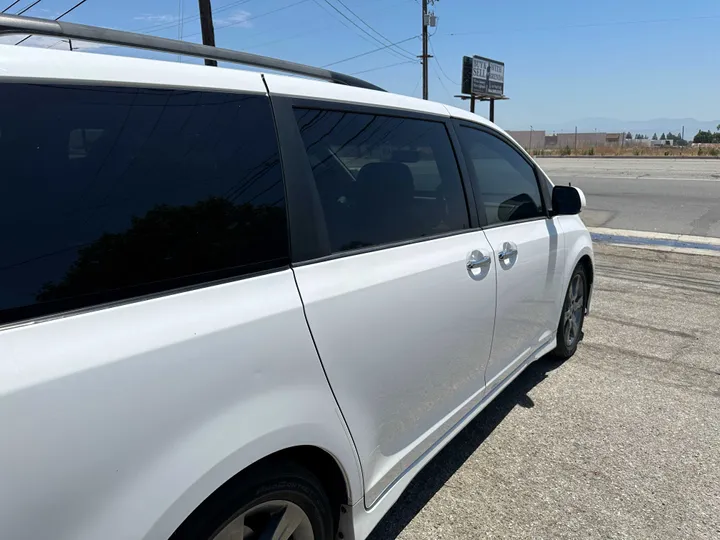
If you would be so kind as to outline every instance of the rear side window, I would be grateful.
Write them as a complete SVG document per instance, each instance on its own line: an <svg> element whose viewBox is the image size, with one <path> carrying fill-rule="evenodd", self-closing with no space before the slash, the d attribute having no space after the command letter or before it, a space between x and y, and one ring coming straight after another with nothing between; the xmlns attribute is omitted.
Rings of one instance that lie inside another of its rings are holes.
<svg viewBox="0 0 720 540"><path fill-rule="evenodd" d="M466 127L460 127L459 136L465 156L469 161L475 184L481 197L489 225L544 216L542 201L538 184L533 167L513 148L501 139L484 131Z"/></svg>
<svg viewBox="0 0 720 540"><path fill-rule="evenodd" d="M20 84L4 84L0 86L0 292L0 323L238 276L288 264L284 191L275 133L266 96L152 89Z"/></svg>
<svg viewBox="0 0 720 540"><path fill-rule="evenodd" d="M441 122L402 118L371 114L296 108L295 114L310 161L323 210L333 253L431 236L469 228L469 222L463 189L456 160L445 125Z"/></svg>

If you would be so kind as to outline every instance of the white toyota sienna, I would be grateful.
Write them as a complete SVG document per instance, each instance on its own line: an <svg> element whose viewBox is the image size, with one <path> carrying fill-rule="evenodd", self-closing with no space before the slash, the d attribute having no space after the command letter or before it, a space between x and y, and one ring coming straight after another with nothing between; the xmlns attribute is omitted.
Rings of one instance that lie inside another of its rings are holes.
<svg viewBox="0 0 720 540"><path fill-rule="evenodd" d="M255 65L263 72L10 46L0 46L0 537L4 539L111 540L364 539L428 461L530 363L547 354L569 358L578 347L594 281L591 237L578 216L585 199L575 187L554 186L529 155L496 125L458 108L384 92L366 82L326 70L225 50L78 25L1 16L0 33L25 33L112 43Z"/></svg>

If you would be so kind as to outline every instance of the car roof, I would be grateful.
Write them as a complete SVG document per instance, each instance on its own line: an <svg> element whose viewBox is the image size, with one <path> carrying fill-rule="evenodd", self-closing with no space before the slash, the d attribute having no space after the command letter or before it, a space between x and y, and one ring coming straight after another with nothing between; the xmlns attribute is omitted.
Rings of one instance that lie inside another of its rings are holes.
<svg viewBox="0 0 720 540"><path fill-rule="evenodd" d="M0 80L12 79L17 81L50 79L54 81L81 82L124 85L140 85L144 86L228 90L238 90L262 93L267 93L259 73L245 70L214 68L201 65L177 62L143 59L97 53L89 53L0 45Z"/></svg>
<svg viewBox="0 0 720 540"><path fill-rule="evenodd" d="M410 111L424 112L446 117L453 117L497 128L486 119L462 109L435 102L402 95L306 78L238 69L233 69L162 60L155 60L105 54L0 45L0 80L29 81L47 80L107 84L241 91L267 93L262 77L264 76L271 94L322 99L347 103L357 103Z"/></svg>

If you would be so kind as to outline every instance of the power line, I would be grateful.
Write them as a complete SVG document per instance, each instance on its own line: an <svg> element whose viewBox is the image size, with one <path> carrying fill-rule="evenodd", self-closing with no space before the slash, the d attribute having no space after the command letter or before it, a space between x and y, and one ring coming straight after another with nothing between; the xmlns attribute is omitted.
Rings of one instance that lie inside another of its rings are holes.
<svg viewBox="0 0 720 540"><path fill-rule="evenodd" d="M6 12L21 1L22 0L15 0L14 2L4 9L3 8L2 13L4 13Z"/></svg>
<svg viewBox="0 0 720 540"><path fill-rule="evenodd" d="M314 4L325 13L334 20L352 32L357 36L368 43L374 44L375 46L376 42L369 39L364 35L354 32L353 28L348 24L342 18L338 18L323 4L318 0L313 0ZM395 54L394 50L392 54Z"/></svg>
<svg viewBox="0 0 720 540"><path fill-rule="evenodd" d="M434 47L431 40L429 38L428 40L429 44L437 65L439 69L443 75L448 81L457 86L460 86L460 83L458 83L452 80L446 73L442 67L442 66L437 55L434 50Z"/></svg>
<svg viewBox="0 0 720 540"><path fill-rule="evenodd" d="M81 0L78 2L70 8L60 15L54 19L56 21L60 19L66 15L70 13L79 7L87 1L88 0ZM15 45L19 45L30 38L33 35L29 35L24 38L15 44ZM42 0L37 0L39 1L35 3L37 3Z"/></svg>
<svg viewBox="0 0 720 540"><path fill-rule="evenodd" d="M184 5L184 0L179 0L178 4L178 40L182 40L183 36L183 27ZM180 55L178 58L180 59Z"/></svg>
<svg viewBox="0 0 720 540"><path fill-rule="evenodd" d="M346 22L347 18L337 17L336 14L329 10L327 6L319 0L313 0L313 3L330 17L356 35L356 36L370 44L377 45L378 41L373 39L369 39L365 34L358 33L351 25ZM399 52L391 49L387 52L400 59L405 59L406 57Z"/></svg>
<svg viewBox="0 0 720 540"><path fill-rule="evenodd" d="M350 57L327 64L322 66L324 68L359 58L388 48L392 45L384 45L384 46ZM420 37L416 35L394 43L394 45L406 42Z"/></svg>
<svg viewBox="0 0 720 540"><path fill-rule="evenodd" d="M712 15L710 16L702 16L678 18L657 19L653 19L629 21L619 21L600 23L593 23L566 25L537 27L506 29L501 29L490 31L474 31L449 33L444 35L451 36L478 35L495 34L513 32L524 32L540 30L556 30L582 28L604 27L613 26L641 24L663 23L668 22L678 22L694 20L702 20L719 19L720 15Z"/></svg>
<svg viewBox="0 0 720 540"><path fill-rule="evenodd" d="M33 7L41 2L43 0L36 0L36 1L29 5L25 8L18 12L17 15L21 15L32 8Z"/></svg>
<svg viewBox="0 0 720 540"><path fill-rule="evenodd" d="M88 0L81 0L69 9L54 19L58 20L75 10L75 9L79 7L87 1Z"/></svg>
<svg viewBox="0 0 720 540"><path fill-rule="evenodd" d="M410 95L413 97L415 96L415 92L416 92L422 80L422 77L420 77L413 90Z"/></svg>
<svg viewBox="0 0 720 540"><path fill-rule="evenodd" d="M382 45L386 45L385 44L366 30L360 26L355 22L328 0L324 0L324 2L345 19L362 32L376 42ZM401 53L397 51L392 50L392 52L402 56L406 59L414 58L412 57L414 56Z"/></svg>
<svg viewBox="0 0 720 540"><path fill-rule="evenodd" d="M343 7L359 20L367 27L372 31L383 39L388 43L392 43L392 41L385 36L370 25L364 19L358 15L349 7L341 0L337 0ZM413 53L401 47L396 48L414 57Z"/></svg>
<svg viewBox="0 0 720 540"><path fill-rule="evenodd" d="M356 75L370 72L384 69L401 65L406 64L416 64L420 62L417 60L408 60L399 62L387 65L381 66L351 73L351 75Z"/></svg>
<svg viewBox="0 0 720 540"><path fill-rule="evenodd" d="M315 27L308 30L278 39L261 43L254 44L250 47L246 47L243 49L249 51L256 50L263 47L280 43L292 40L309 34L316 33L321 30L325 28L325 26L320 27ZM260 32L262 33L255 34L255 36L261 35L267 32Z"/></svg>
<svg viewBox="0 0 720 540"><path fill-rule="evenodd" d="M214 29L218 30L238 25L239 24L243 24L261 17L279 12L296 6L311 1L309 0L299 0L291 4L263 13L227 24L226 25L218 26ZM187 35L186 37L192 37L199 34L200 36L201 32L196 32L196 33Z"/></svg>
<svg viewBox="0 0 720 540"><path fill-rule="evenodd" d="M443 81L438 74L438 73L434 68L434 66L433 65L433 70L435 74L436 77L440 83L442 87L445 91L447 93L448 97L452 98L452 94L449 91L445 85Z"/></svg>
<svg viewBox="0 0 720 540"><path fill-rule="evenodd" d="M148 26L132 30L133 32L149 33L156 32L175 27L180 22L183 24L200 19L200 14L190 15L182 18L178 21L165 21ZM245 4L253 0L236 0L228 4L223 5L213 9L213 14L215 15L224 11L231 9L236 6Z"/></svg>

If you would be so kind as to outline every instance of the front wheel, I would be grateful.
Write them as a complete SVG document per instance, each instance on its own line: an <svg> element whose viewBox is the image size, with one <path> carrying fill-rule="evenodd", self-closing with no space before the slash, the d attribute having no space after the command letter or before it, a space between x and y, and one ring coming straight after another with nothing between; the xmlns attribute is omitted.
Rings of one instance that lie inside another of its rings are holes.
<svg viewBox="0 0 720 540"><path fill-rule="evenodd" d="M564 360L570 358L576 351L578 345L583 336L583 326L585 313L587 289L587 281L584 268L580 265L575 268L570 280L564 302L561 316L557 331L557 346L553 353L556 357Z"/></svg>

